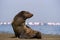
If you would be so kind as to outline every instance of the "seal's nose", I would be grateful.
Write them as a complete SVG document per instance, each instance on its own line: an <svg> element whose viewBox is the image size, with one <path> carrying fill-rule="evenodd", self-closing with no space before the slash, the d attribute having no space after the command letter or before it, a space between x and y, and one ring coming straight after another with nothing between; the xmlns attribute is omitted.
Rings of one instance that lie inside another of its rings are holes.
<svg viewBox="0 0 60 40"><path fill-rule="evenodd" d="M32 14L30 14L29 17L30 18L34 15Z"/></svg>
<svg viewBox="0 0 60 40"><path fill-rule="evenodd" d="M33 17L33 14L32 15Z"/></svg>

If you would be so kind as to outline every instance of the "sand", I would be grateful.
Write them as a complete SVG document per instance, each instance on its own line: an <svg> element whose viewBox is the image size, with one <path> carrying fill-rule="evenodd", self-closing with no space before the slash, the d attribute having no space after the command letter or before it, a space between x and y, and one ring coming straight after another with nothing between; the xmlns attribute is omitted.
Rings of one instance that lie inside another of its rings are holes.
<svg viewBox="0 0 60 40"><path fill-rule="evenodd" d="M13 38L14 36L14 34L8 33L0 33L0 40L60 40L60 35L54 35L48 34L50 35L44 34L42 34L42 39L25 39Z"/></svg>

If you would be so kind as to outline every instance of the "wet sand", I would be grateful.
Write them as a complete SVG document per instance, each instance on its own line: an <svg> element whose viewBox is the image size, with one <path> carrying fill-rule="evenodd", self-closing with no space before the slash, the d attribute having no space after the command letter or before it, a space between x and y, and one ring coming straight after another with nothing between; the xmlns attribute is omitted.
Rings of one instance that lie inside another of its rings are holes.
<svg viewBox="0 0 60 40"><path fill-rule="evenodd" d="M60 35L52 35L48 34L50 35L44 34L42 34L42 39L25 39L13 38L14 36L14 34L8 33L0 33L0 40L60 40Z"/></svg>

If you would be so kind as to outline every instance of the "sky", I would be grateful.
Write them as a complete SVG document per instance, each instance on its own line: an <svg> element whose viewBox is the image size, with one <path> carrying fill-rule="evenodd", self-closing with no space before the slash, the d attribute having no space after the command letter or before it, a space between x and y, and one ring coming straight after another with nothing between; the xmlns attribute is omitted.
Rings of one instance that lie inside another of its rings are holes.
<svg viewBox="0 0 60 40"><path fill-rule="evenodd" d="M4 22L5 20L7 22L13 20L14 16L19 12L23 10L31 12L34 16L31 18L26 20L29 22L31 21L32 22L60 22L60 0L0 0L0 21Z"/></svg>

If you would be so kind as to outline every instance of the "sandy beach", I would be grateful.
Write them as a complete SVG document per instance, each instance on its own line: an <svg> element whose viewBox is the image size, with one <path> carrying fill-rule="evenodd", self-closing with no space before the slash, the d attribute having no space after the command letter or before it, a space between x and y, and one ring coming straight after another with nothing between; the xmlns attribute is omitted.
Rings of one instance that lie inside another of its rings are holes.
<svg viewBox="0 0 60 40"><path fill-rule="evenodd" d="M60 35L54 35L48 34L50 35L44 34L42 34L42 39L25 39L13 38L14 36L14 34L8 33L0 33L0 40L60 40Z"/></svg>

